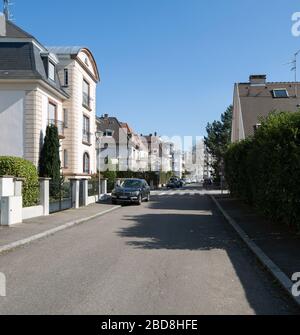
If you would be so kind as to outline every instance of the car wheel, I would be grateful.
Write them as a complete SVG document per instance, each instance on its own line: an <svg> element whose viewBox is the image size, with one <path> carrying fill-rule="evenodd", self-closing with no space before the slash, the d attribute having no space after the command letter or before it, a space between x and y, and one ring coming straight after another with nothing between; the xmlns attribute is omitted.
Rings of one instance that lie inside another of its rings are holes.
<svg viewBox="0 0 300 335"><path fill-rule="evenodd" d="M112 200L111 202L114 206L115 204L116 206L117 202L116 200Z"/></svg>
<svg viewBox="0 0 300 335"><path fill-rule="evenodd" d="M142 195L139 195L137 204L140 205L142 204Z"/></svg>

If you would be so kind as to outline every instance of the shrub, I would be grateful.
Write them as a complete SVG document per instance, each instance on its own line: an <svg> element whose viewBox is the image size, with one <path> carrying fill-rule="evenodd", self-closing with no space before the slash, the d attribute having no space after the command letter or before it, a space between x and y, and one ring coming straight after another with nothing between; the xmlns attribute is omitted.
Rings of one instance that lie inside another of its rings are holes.
<svg viewBox="0 0 300 335"><path fill-rule="evenodd" d="M259 210L272 219L281 222L300 228L300 113L294 113L283 112L279 113L272 113L262 122L262 126L257 131L254 137L230 146L225 155L225 164L226 176L229 187L233 195L242 199L256 206Z"/></svg>
<svg viewBox="0 0 300 335"><path fill-rule="evenodd" d="M38 184L39 186L38 175L37 170L34 165L30 162L21 158L13 157L0 157L0 175L6 175L13 176L19 178L24 178L23 187L23 207L29 207L37 204L39 193Z"/></svg>

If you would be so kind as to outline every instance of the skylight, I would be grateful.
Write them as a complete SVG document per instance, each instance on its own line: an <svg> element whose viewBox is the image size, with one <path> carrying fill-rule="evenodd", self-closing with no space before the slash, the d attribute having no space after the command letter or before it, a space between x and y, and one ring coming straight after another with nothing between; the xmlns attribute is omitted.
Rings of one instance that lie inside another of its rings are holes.
<svg viewBox="0 0 300 335"><path fill-rule="evenodd" d="M286 89L274 89L273 92L273 97L276 98L289 98L289 95Z"/></svg>

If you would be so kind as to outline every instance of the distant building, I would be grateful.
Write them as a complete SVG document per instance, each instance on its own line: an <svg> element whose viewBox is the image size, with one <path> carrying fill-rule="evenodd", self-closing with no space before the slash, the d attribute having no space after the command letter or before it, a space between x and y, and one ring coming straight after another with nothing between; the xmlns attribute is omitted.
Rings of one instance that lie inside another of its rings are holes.
<svg viewBox="0 0 300 335"><path fill-rule="evenodd" d="M299 111L300 103L300 82L267 82L267 78L266 75L251 75L249 81L245 83L236 83L234 87L233 117L232 126L232 142L236 142L244 139L254 134L256 128L259 127L261 118L265 118L273 111L284 111L295 112Z"/></svg>
<svg viewBox="0 0 300 335"><path fill-rule="evenodd" d="M147 141L140 136L136 134L133 130L127 123L121 122L115 117L112 117L106 114L101 117L97 117L96 124L97 130L102 132L103 136L101 140L101 152L100 156L101 166L101 172L106 168L104 167L111 168L113 165L116 170L123 171L128 171L143 172L148 170L148 150ZM111 167L107 167L109 163Z"/></svg>
<svg viewBox="0 0 300 335"><path fill-rule="evenodd" d="M204 140L200 140L202 141L198 141L196 145L189 151L185 153L185 169L189 174L190 179L194 180L199 181L199 182L203 180L205 173L205 147Z"/></svg>

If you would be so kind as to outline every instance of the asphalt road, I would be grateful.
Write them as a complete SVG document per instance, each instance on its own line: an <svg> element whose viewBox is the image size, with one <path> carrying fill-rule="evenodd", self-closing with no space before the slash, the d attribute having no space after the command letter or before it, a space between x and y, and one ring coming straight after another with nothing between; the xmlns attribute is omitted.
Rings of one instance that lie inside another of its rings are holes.
<svg viewBox="0 0 300 335"><path fill-rule="evenodd" d="M7 298L0 298L0 314L156 314L205 314L294 314L299 312L290 300L272 281L270 277L259 265L214 206L211 200L196 190L189 189L180 191L171 191L161 195L154 195L151 202L139 206L127 206L117 211L55 235L4 255L0 256L0 271L7 276Z"/></svg>

